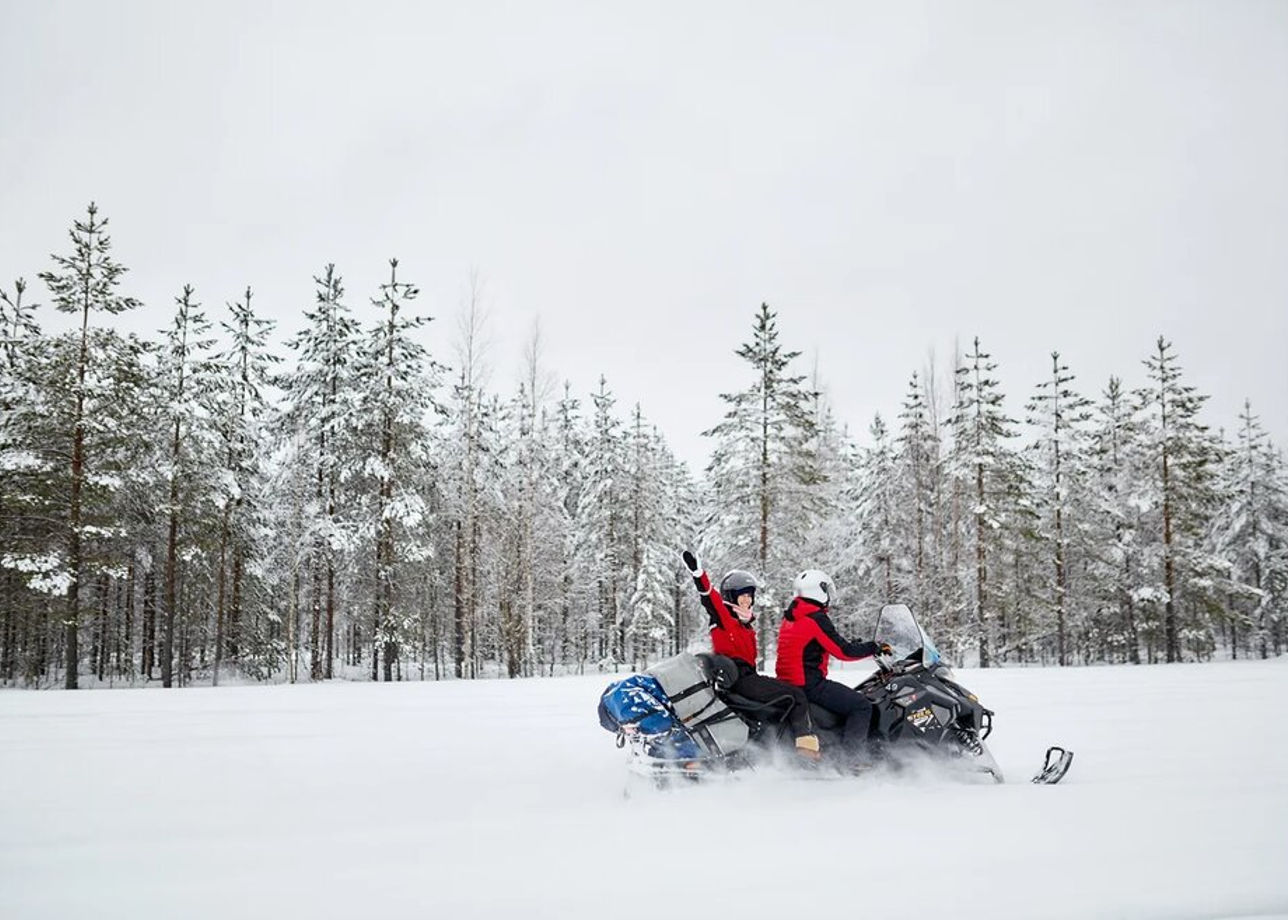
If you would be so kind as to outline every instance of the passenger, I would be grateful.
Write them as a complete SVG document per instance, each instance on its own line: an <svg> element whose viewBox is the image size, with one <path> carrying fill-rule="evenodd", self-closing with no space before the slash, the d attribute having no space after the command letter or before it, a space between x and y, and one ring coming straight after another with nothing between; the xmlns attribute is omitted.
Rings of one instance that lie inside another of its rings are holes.
<svg viewBox="0 0 1288 920"><path fill-rule="evenodd" d="M849 641L838 634L828 614L834 588L828 574L812 569L801 572L793 582L794 596L786 611L779 630L776 669L778 679L803 690L807 699L844 718L843 745L850 758L856 760L864 750L871 726L872 704L862 693L827 678L829 658L833 656L843 660L857 660L877 654L890 654L890 646L883 643Z"/></svg>
<svg viewBox="0 0 1288 920"><path fill-rule="evenodd" d="M711 639L714 652L731 658L737 666L738 678L728 689L734 693L756 702L765 703L787 696L792 700L788 716L795 739L796 753L809 760L817 760L820 755L818 738L814 733L808 703L802 690L756 672L757 645L753 607L757 582L750 573L740 570L732 570L721 579L719 593L713 592L710 579L692 552L686 549L682 554L683 561L692 576L710 620Z"/></svg>

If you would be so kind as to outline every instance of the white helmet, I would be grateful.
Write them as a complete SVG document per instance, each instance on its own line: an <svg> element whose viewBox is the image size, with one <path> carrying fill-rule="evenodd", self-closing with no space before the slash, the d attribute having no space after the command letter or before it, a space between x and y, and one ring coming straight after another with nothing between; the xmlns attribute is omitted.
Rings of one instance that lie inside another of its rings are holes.
<svg viewBox="0 0 1288 920"><path fill-rule="evenodd" d="M825 572L815 569L809 569L799 573L794 580L793 587L795 596L802 597L816 602L825 606L829 605L834 587L830 577Z"/></svg>

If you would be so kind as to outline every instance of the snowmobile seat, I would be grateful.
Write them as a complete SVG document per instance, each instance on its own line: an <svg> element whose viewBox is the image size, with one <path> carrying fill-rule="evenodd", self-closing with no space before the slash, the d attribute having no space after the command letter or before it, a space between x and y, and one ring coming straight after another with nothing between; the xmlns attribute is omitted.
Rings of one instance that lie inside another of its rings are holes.
<svg viewBox="0 0 1288 920"><path fill-rule="evenodd" d="M738 713L758 722L780 722L785 720L792 704L791 696L786 694L766 702L755 701L735 693L725 691L720 694L725 702Z"/></svg>

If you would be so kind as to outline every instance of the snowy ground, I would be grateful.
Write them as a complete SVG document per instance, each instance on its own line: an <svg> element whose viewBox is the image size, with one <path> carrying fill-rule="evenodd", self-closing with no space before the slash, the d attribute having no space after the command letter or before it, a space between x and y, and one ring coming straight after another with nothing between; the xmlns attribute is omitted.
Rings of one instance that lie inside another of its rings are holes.
<svg viewBox="0 0 1288 920"><path fill-rule="evenodd" d="M1288 659L1200 665L958 672L998 715L991 748L1012 782L1000 787L924 778L806 781L771 773L731 783L623 798L623 757L593 713L606 677L508 681L0 693L0 918L551 917L876 917L917 912L953 918L1201 918L1288 915L1288 736L1281 715L1288 678ZM1035 787L1026 781L1052 741L1076 750L1074 769L1059 787Z"/></svg>

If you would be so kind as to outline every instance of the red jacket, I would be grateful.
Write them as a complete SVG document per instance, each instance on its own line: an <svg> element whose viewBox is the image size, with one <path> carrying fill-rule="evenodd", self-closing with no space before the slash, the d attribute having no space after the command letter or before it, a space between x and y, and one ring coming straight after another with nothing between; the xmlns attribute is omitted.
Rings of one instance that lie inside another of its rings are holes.
<svg viewBox="0 0 1288 920"><path fill-rule="evenodd" d="M757 660L757 643L754 623L744 624L732 613L719 593L713 590L708 575L702 571L692 577L700 594L701 601L709 616L713 652L747 663L754 668Z"/></svg>
<svg viewBox="0 0 1288 920"><path fill-rule="evenodd" d="M839 636L827 613L827 608L808 599L796 597L787 609L779 631L776 667L776 675L778 679L795 686L808 687L826 679L830 655L843 660L855 660L874 655L878 649L874 642L851 642Z"/></svg>

